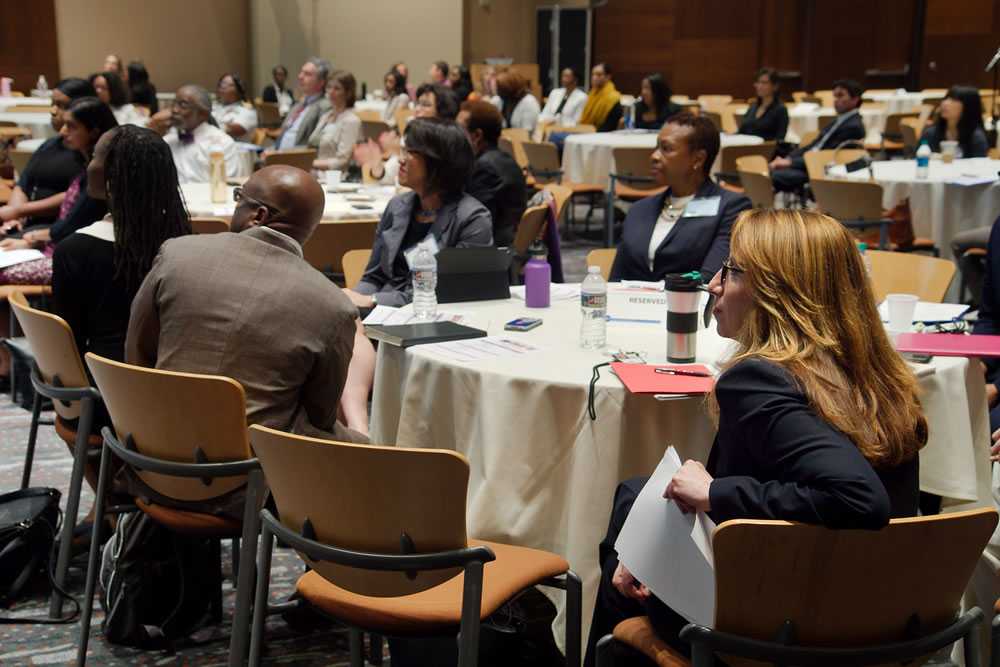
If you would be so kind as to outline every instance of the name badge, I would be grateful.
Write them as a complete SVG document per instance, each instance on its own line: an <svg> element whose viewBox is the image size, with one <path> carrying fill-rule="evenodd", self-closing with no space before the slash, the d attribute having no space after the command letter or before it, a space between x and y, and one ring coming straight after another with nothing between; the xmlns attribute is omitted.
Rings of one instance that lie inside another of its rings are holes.
<svg viewBox="0 0 1000 667"><path fill-rule="evenodd" d="M716 197L696 198L688 202L683 212L682 217L701 217L714 216L718 214L721 198L717 196Z"/></svg>

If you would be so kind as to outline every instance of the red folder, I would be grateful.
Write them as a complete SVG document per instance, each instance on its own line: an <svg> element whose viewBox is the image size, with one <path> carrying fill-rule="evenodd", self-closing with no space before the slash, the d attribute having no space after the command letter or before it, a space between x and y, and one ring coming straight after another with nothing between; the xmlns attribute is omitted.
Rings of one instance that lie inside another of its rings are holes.
<svg viewBox="0 0 1000 667"><path fill-rule="evenodd" d="M632 364L617 362L611 364L612 369L626 387L632 393L673 394L703 394L711 391L714 385L714 378L710 376L704 377L655 373L655 368L672 368L707 373L711 372L706 366L698 364L674 365L666 365Z"/></svg>
<svg viewBox="0 0 1000 667"><path fill-rule="evenodd" d="M897 351L927 354L938 356L992 357L1000 357L1000 335L974 335L940 334L907 333L898 335L896 346Z"/></svg>

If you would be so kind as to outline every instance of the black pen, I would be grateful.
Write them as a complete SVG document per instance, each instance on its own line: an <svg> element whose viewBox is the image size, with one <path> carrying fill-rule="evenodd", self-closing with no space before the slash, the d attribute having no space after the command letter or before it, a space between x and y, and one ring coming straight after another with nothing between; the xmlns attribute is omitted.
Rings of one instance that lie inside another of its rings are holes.
<svg viewBox="0 0 1000 667"><path fill-rule="evenodd" d="M670 368L655 368L654 371L656 373L697 377L711 377L711 374L706 372L689 370Z"/></svg>

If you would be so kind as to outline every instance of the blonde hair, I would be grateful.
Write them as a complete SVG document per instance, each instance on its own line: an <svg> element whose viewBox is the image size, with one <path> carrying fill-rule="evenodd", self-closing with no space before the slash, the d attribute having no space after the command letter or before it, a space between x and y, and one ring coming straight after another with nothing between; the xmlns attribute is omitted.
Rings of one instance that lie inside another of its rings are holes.
<svg viewBox="0 0 1000 667"><path fill-rule="evenodd" d="M795 378L813 411L851 440L874 467L892 467L912 458L927 441L927 424L918 401L918 388L915 376L889 342L879 316L869 279L853 238L839 222L818 212L756 209L742 213L734 225L731 237L731 262L745 272L739 276L748 286L755 302L735 337L739 348L727 367L749 358L765 359L781 366Z"/></svg>

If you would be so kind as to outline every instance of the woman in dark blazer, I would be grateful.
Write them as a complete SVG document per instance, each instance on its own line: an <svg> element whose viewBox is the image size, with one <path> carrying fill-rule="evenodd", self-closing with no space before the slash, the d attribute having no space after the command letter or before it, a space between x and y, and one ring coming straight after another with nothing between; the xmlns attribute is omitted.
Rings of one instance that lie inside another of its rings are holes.
<svg viewBox="0 0 1000 667"><path fill-rule="evenodd" d="M736 341L736 350L718 378L709 405L717 412L718 431L706 466L687 460L664 490L664 497L678 504L682 511L705 511L717 523L732 519L778 519L823 525L831 528L880 529L893 517L915 516L918 507L919 477L918 451L927 441L927 424L918 401L916 379L890 343L882 327L868 277L851 235L836 220L814 212L786 210L756 210L742 214L732 230L732 253L708 287L717 300L714 311L720 335ZM677 636L685 621L632 577L613 551L616 538L645 480L632 480L619 486L607 535L599 547L602 572L586 664L593 664L595 643L623 619L648 613L659 636L682 652L690 650Z"/></svg>
<svg viewBox="0 0 1000 667"><path fill-rule="evenodd" d="M746 196L720 188L710 180L709 173L720 147L719 133L709 119L684 112L673 116L660 130L657 148L652 155L652 174L657 183L668 188L665 192L639 201L629 210L624 223L622 237L610 274L610 281L631 280L660 281L666 274L700 271L706 281L719 270L728 254L730 229L738 214L753 205Z"/></svg>
<svg viewBox="0 0 1000 667"><path fill-rule="evenodd" d="M400 158L399 182L413 191L395 196L388 204L377 228L370 260L358 287L344 291L359 308L369 308L377 304L399 306L410 303L412 299L412 285L409 267L403 253L432 233L440 247L487 247L493 245L491 217L488 210L477 200L462 191L473 164L472 149L464 130L453 121L434 118L417 118L407 126Z"/></svg>
<svg viewBox="0 0 1000 667"><path fill-rule="evenodd" d="M764 67L758 71L754 84L756 98L751 104L744 115L739 127L738 133L758 136L766 140L783 141L786 133L789 122L788 112L779 97L779 86L776 70Z"/></svg>
<svg viewBox="0 0 1000 667"><path fill-rule="evenodd" d="M642 79L639 99L636 100L634 110L634 125L635 129L660 130L666 120L675 114L680 112L684 109L671 101L672 92L660 73L654 73Z"/></svg>

